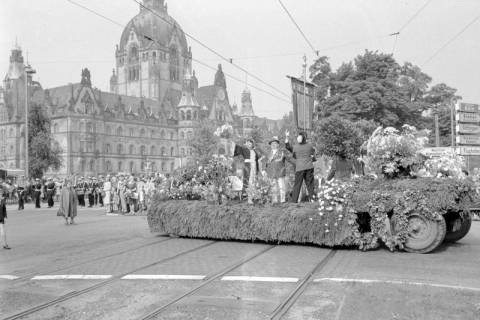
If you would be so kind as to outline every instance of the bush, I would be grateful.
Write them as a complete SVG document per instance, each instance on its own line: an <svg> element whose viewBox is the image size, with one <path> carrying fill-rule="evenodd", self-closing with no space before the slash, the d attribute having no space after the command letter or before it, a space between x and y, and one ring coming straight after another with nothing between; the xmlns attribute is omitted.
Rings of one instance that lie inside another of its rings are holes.
<svg viewBox="0 0 480 320"><path fill-rule="evenodd" d="M332 116L319 122L315 129L316 145L318 152L323 155L330 157L334 157L338 156L343 158L352 159L356 159L360 154L360 148L363 142L360 130L356 127L354 122L342 119L336 116Z"/></svg>

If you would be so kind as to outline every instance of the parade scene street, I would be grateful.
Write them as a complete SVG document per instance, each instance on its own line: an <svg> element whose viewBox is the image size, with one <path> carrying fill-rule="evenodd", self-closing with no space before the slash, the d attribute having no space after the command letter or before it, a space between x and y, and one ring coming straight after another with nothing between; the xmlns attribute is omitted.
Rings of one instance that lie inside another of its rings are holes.
<svg viewBox="0 0 480 320"><path fill-rule="evenodd" d="M444 0L264 0L168 0L4 0L0 2L0 170L0 320L26 319L37 320L169 319L246 320L475 320L480 319L480 90L480 47L476 40L480 27L480 2Z"/></svg>

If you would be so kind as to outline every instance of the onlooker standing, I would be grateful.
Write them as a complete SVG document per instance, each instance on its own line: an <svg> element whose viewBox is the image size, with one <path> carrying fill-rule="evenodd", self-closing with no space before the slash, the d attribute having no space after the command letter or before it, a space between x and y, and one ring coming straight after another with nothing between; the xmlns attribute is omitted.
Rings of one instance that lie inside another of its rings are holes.
<svg viewBox="0 0 480 320"><path fill-rule="evenodd" d="M7 243L5 225L5 219L7 218L6 201L6 196L4 188L0 188L0 230L1 236L3 243L3 248L8 250L11 249L8 245Z"/></svg>
<svg viewBox="0 0 480 320"><path fill-rule="evenodd" d="M60 198L60 202L59 209L56 216L63 216L66 221L66 225L70 224L74 224L74 219L77 214L77 210L78 198L74 189L71 180L65 179ZM70 223L69 219L70 217Z"/></svg>
<svg viewBox="0 0 480 320"><path fill-rule="evenodd" d="M112 185L111 180L109 175L107 175L104 183L103 184L103 189L104 195L103 202L105 206L105 209L106 213L111 213L112 211Z"/></svg>
<svg viewBox="0 0 480 320"><path fill-rule="evenodd" d="M25 189L23 186L19 186L17 187L18 205L18 210L24 210L25 194Z"/></svg>
<svg viewBox="0 0 480 320"><path fill-rule="evenodd" d="M38 179L35 179L34 191L35 205L36 208L41 208L40 199L41 201L42 185L40 179L36 178Z"/></svg>
<svg viewBox="0 0 480 320"><path fill-rule="evenodd" d="M47 198L48 208L52 208L54 205L54 199L53 199L55 192L55 183L54 183L52 178L48 178L48 181L46 185L47 189L46 190L47 194Z"/></svg>
<svg viewBox="0 0 480 320"><path fill-rule="evenodd" d="M297 203L303 182L304 180L305 182L310 200L314 197L314 169L313 162L317 160L314 158L315 152L313 146L309 143L307 143L307 134L301 131L297 137L297 143L292 149L289 143L289 133L287 130L286 135L286 148L292 153L295 160L295 181L293 189L291 202Z"/></svg>

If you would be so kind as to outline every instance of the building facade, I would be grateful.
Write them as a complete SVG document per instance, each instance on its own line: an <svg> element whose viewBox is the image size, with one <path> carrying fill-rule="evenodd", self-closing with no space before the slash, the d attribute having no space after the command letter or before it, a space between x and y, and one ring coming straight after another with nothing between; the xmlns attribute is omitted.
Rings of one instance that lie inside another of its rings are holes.
<svg viewBox="0 0 480 320"><path fill-rule="evenodd" d="M41 106L51 121L51 133L62 149L63 167L54 173L59 176L77 174L89 176L99 174L122 172L126 173L169 172L186 165L192 158L192 152L188 142L204 118L215 122L218 126L229 123L242 135L247 135L252 126L261 120L255 117L248 88L242 95L242 107L240 112L231 106L227 89L227 83L221 65L219 65L212 85L199 87L197 78L191 66L192 54L181 27L168 15L167 6L163 0L144 0L139 13L125 27L115 53L116 66L110 81L110 92L103 92L93 86L90 71L83 68L79 82L58 87L45 89L25 73L25 64L21 49L17 47L11 53L9 69L0 92L0 168L25 168L25 99L28 94L30 108L33 104ZM219 147L219 153L226 153L227 145Z"/></svg>

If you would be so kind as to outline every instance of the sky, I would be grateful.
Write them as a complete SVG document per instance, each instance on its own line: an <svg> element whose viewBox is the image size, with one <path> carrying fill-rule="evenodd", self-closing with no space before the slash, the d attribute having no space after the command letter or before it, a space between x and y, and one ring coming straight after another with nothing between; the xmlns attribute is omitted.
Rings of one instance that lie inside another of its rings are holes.
<svg viewBox="0 0 480 320"><path fill-rule="evenodd" d="M334 69L368 49L386 53L393 53L396 60L402 64L407 61L419 66L434 79L432 84L444 83L457 89L464 102L480 103L480 18L446 46L438 51L480 14L480 0L282 0L311 43L320 54L328 56ZM289 75L300 76L302 72L303 55L307 55L307 63L311 64L316 56L282 8L278 0L169 0L168 10L185 31L252 74L248 77L244 72L213 54L191 39L186 38L192 49L193 57L214 68L221 63L226 74L230 100L240 105L242 92L247 85L251 89L254 110L258 116L279 119L291 110ZM123 28L76 6L67 0L0 0L0 77L4 77L8 69L10 52L18 42L29 62L37 71L36 78L45 89L80 81L81 69L87 67L91 72L93 85L102 90L108 90L110 76L115 65L114 52ZM79 3L125 26L139 11L139 5L132 0L74 0ZM213 84L215 71L195 62L193 65L201 86ZM401 31L397 41L389 34ZM417 13L426 4L425 9Z"/></svg>

